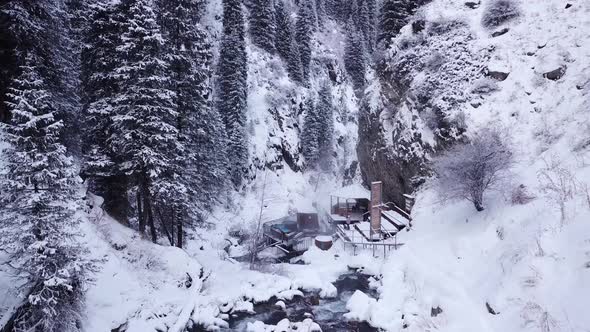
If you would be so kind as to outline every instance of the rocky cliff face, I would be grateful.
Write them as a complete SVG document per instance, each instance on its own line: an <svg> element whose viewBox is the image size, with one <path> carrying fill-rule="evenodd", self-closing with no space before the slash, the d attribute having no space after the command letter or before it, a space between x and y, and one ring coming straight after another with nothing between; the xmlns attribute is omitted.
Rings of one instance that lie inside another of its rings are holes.
<svg viewBox="0 0 590 332"><path fill-rule="evenodd" d="M376 66L376 77L366 91L359 121L359 144L357 149L363 178L366 182L380 180L384 182L386 198L400 205L404 203L403 194L411 194L429 172L426 165L431 156L457 142L463 140L466 131L465 108L477 108L485 97L496 89L496 78L486 76L486 64L493 51L493 47L480 46L468 22L460 18L431 17L419 12L401 32L391 47L381 54Z"/></svg>

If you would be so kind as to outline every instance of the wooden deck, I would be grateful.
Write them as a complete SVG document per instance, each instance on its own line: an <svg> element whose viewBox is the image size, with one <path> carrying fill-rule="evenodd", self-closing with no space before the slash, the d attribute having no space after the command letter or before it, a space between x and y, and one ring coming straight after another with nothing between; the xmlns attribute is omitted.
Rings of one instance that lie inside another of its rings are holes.
<svg viewBox="0 0 590 332"><path fill-rule="evenodd" d="M381 211L381 217L383 221L379 230L371 230L371 223L368 221L362 221L362 218L357 219L349 224L346 223L346 218L338 215L329 215L331 221L338 237L343 241L345 247L350 246L356 254L356 248L368 248L373 250L374 256L377 252L377 248L383 248L385 257L388 250L395 249L404 244L397 241L397 235L399 231L411 226L411 217L404 211L396 207L390 207Z"/></svg>

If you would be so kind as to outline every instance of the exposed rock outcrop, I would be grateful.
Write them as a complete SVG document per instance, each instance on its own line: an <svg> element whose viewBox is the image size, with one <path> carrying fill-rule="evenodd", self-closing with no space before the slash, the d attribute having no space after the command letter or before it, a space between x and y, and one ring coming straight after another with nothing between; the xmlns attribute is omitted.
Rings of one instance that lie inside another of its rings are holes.
<svg viewBox="0 0 590 332"><path fill-rule="evenodd" d="M556 81L560 79L564 76L566 72L566 68L565 66L561 66L561 67L555 69L544 73L543 76L545 78L551 80Z"/></svg>
<svg viewBox="0 0 590 332"><path fill-rule="evenodd" d="M379 80L368 88L359 114L359 142L357 150L363 180L367 183L378 180L384 183L384 200L392 201L401 206L405 203L403 195L413 192L428 173L426 165L430 156L462 139L465 131L462 106L473 99L481 99L479 95L472 92L475 82L482 77L481 63L486 63L489 58L489 50L473 51L470 45L473 38L467 24L458 20L425 21L425 27L421 32L408 31L396 40L395 53L383 59L378 65L377 71Z"/></svg>

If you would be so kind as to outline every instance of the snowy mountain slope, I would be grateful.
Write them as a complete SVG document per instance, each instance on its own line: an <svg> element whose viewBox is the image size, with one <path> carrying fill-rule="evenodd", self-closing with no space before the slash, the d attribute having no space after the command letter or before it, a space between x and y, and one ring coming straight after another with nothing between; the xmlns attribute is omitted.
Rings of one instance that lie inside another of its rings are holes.
<svg viewBox="0 0 590 332"><path fill-rule="evenodd" d="M249 182L243 192L235 194L232 200L238 208L228 210L221 206L211 216L209 222L216 224L220 232L225 232L236 224L244 224L240 227L252 229L259 217L260 201L264 191L265 201L262 222L283 216L290 211L309 210L314 202L334 188L341 186L343 182L359 181L358 163L355 151L358 139L358 100L345 70L343 61L344 35L342 27L331 20L327 20L314 34L312 44L311 75L309 87L298 85L288 76L285 63L277 54L271 54L250 43L250 36L246 33L248 60L248 77L247 126L249 154L249 171L247 175ZM333 171L322 174L306 171L302 154L301 135L305 113L303 103L310 98L316 98L321 85L325 80L331 83L334 109ZM220 0L208 1L207 11L202 23L206 26L216 49L221 30L222 5ZM296 2L286 1L285 6L290 12L292 17L296 17L298 8Z"/></svg>
<svg viewBox="0 0 590 332"><path fill-rule="evenodd" d="M486 210L478 213L469 202L441 202L435 189L428 183L417 193L418 201L413 210L415 227L402 235L406 245L384 264L380 299L371 311L370 322L391 332L404 328L408 331L588 331L590 321L586 312L590 298L590 204L587 187L590 182L590 151L588 141L590 137L590 34L590 3L578 1L566 6L566 2L553 0L520 3L521 16L492 31L481 27L481 17L489 1L485 1L476 9L470 9L461 1L437 0L425 8L422 14L426 21L460 21L467 25L473 39L467 46L472 54L488 49L489 60L479 64L490 71L510 74L504 81L488 81L494 89L482 95L472 95L452 111L464 113L465 134L469 136L488 126L507 127L518 162L513 171L513 182L501 193L489 193ZM572 190L572 197L565 202L566 218L562 223L558 201L546 189L548 185L547 174ZM522 183L534 199L523 205L511 203L511 193ZM565 74L557 80L547 79L544 74L565 67ZM449 50L433 48L432 44L425 44L420 51L447 54ZM510 30L494 38L491 34L506 27ZM409 25L399 38L412 33ZM436 316L436 308L443 310Z"/></svg>
<svg viewBox="0 0 590 332"><path fill-rule="evenodd" d="M318 28L313 37L310 84L308 88L298 85L289 78L284 61L276 54L270 54L250 43L247 33L248 75L247 127L249 143L250 179L255 179L257 172L265 167L275 170L287 167L298 173L303 171L304 164L300 136L303 124L303 103L307 98L316 97L323 81L331 81L333 101L335 111L334 122L335 133L334 138L335 172L331 175L341 180L342 174L349 170L348 181L356 176L356 157L355 150L357 139L357 122L358 102L344 68L343 59L344 35L340 26L328 19L324 27ZM210 34L216 49L221 31L222 6L220 0L208 1L208 7L203 22ZM298 8L295 2L285 1L286 8L290 10L292 17L296 17Z"/></svg>

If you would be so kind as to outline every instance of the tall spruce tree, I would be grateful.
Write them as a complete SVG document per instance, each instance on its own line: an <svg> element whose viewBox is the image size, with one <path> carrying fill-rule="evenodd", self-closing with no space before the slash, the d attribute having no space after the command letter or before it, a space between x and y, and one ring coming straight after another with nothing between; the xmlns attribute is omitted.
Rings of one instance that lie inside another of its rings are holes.
<svg viewBox="0 0 590 332"><path fill-rule="evenodd" d="M309 82L310 76L310 70L312 47L312 37L314 28L313 3L312 1L302 1L300 4L296 26L296 30L295 34L296 40L299 46L299 51L300 53L304 79L305 83Z"/></svg>
<svg viewBox="0 0 590 332"><path fill-rule="evenodd" d="M333 135L334 128L333 123L333 103L330 83L326 81L321 84L318 94L317 102L312 98L308 98L304 103L304 111L305 113L301 141L303 153L306 161L307 168L324 171L328 171L332 169Z"/></svg>
<svg viewBox="0 0 590 332"><path fill-rule="evenodd" d="M321 170L325 172L330 171L333 167L333 147L334 125L334 112L332 92L330 81L326 80L321 85L318 94L318 99L316 107L316 111L318 115L318 124L321 129L318 139L319 152L318 165Z"/></svg>
<svg viewBox="0 0 590 332"><path fill-rule="evenodd" d="M178 139L178 130L177 123L179 115L175 103L175 94L170 88L170 72L162 52L164 43L152 1L148 0L126 0L124 4L127 21L121 36L122 44L117 47L117 56L122 62L116 70L125 80L113 97L113 122L108 143L116 154L121 156L123 169L136 182L137 214L140 232L144 232L148 225L152 241L156 242L158 234L155 222L155 215L154 197L173 190L184 191L182 184L178 182L173 163L178 157L184 147Z"/></svg>
<svg viewBox="0 0 590 332"><path fill-rule="evenodd" d="M313 169L316 167L320 151L319 138L321 134L320 120L316 107L314 99L310 97L303 103L304 119L301 135L302 152L308 169Z"/></svg>
<svg viewBox="0 0 590 332"><path fill-rule="evenodd" d="M365 83L366 59L366 51L363 35L358 31L356 26L351 19L347 25L347 34L346 38L344 59L345 67L356 89L362 89Z"/></svg>
<svg viewBox="0 0 590 332"><path fill-rule="evenodd" d="M181 191L176 191L174 187L159 193L158 202L158 217L167 219L160 222L174 245L182 247L183 239L183 224L192 225L192 221L199 219L199 213L210 207L225 186L224 166L227 162L226 155L223 123L216 109L211 107L210 98L210 77L211 46L205 31L198 22L203 4L202 0L166 0L161 2L162 25L165 32L166 54L172 76L171 88L175 94L175 105L178 115L177 127L180 141L184 143L184 149L173 163L176 169L174 173L176 177L171 183L182 182L183 186Z"/></svg>
<svg viewBox="0 0 590 332"><path fill-rule="evenodd" d="M304 83L303 72L301 61L301 56L299 52L299 49L294 37L292 20L286 10L282 1L278 1L276 5L276 34L275 47L278 53L286 64L289 75L295 82Z"/></svg>
<svg viewBox="0 0 590 332"><path fill-rule="evenodd" d="M327 8L329 0L316 0L315 3L315 10L317 18L317 22L319 27L323 27L328 15Z"/></svg>
<svg viewBox="0 0 590 332"><path fill-rule="evenodd" d="M359 11L358 15L359 17L359 23L357 28L361 33L364 39L367 51L371 52L374 50L376 37L375 32L375 15L376 5L375 0L360 0Z"/></svg>
<svg viewBox="0 0 590 332"><path fill-rule="evenodd" d="M103 208L113 217L120 222L127 223L129 208L129 204L127 196L128 184L128 177L120 166L123 161L122 156L114 152L108 141L112 128L112 120L115 115L113 107L115 95L125 83L125 77L116 71L122 59L115 49L122 43L120 36L124 29L125 16L121 6L115 3L108 2L92 1L79 13L87 18L88 23L82 26L83 46L81 53L82 113L82 153L83 157L82 170L82 176L89 179L89 189L96 194L104 198Z"/></svg>
<svg viewBox="0 0 590 332"><path fill-rule="evenodd" d="M326 9L329 15L336 20L343 23L347 22L350 18L351 14L352 0L327 0Z"/></svg>
<svg viewBox="0 0 590 332"><path fill-rule="evenodd" d="M1 4L0 9L2 13L0 19L4 20L4 25L11 40L15 42L13 46L16 59L16 66L22 65L26 55L36 58L38 72L51 83L48 88L53 96L53 102L59 112L55 114L61 119L66 119L65 124L68 128L62 134L61 139L68 148L75 150L78 139L76 122L78 118L79 103L77 68L77 48L72 40L72 33L70 25L70 17L64 0L33 1L25 0L12 0Z"/></svg>
<svg viewBox="0 0 590 332"><path fill-rule="evenodd" d="M247 86L247 59L244 28L244 19L240 0L223 0L223 34L220 46L220 52L217 70L217 83L216 106L223 120L228 140L227 148L228 152L229 172L232 182L237 189L241 186L246 171L248 160L248 154L246 130Z"/></svg>
<svg viewBox="0 0 590 332"><path fill-rule="evenodd" d="M38 59L29 54L20 68L21 73L13 82L9 90L7 105L13 117L6 128L9 147L3 152L7 165L7 172L0 177L2 213L0 217L0 247L10 254L10 267L17 269L17 274L28 278L28 295L25 299L26 303L19 308L13 318L14 331L77 331L82 308L84 272L92 265L81 257L86 253L78 240L80 216L77 212L81 207L79 193L79 179L71 157L67 153L61 138L65 127L54 102L54 97L47 81L43 78L37 65Z"/></svg>
<svg viewBox="0 0 590 332"><path fill-rule="evenodd" d="M277 27L275 24L275 15L274 0L252 0L250 7L249 30L252 43L271 53L275 51L275 35Z"/></svg>

